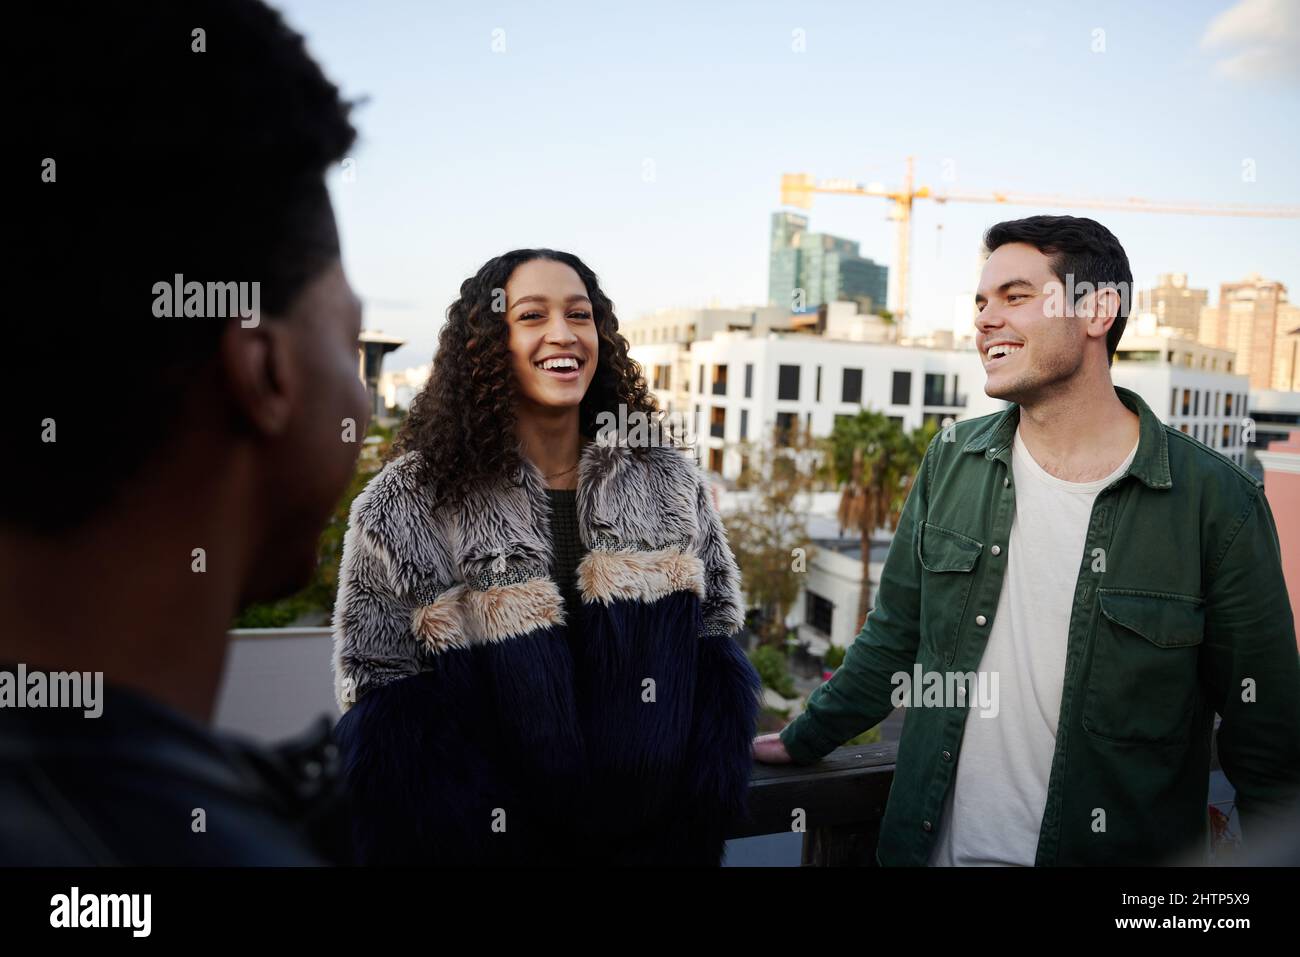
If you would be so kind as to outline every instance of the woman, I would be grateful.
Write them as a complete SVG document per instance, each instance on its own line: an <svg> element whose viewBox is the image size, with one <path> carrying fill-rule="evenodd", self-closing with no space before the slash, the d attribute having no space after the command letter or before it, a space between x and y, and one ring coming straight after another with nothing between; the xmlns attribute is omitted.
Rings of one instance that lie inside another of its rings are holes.
<svg viewBox="0 0 1300 957"><path fill-rule="evenodd" d="M396 443L397 455L354 502L345 543L335 621L334 679L343 716L337 729L351 786L359 856L364 863L718 864L726 831L744 812L759 680L733 637L743 623L736 567L706 481L690 458L655 429L610 430L609 423L643 422L657 411L594 273L573 254L539 249L513 251L490 261L465 283L447 315L429 383L415 401Z"/></svg>

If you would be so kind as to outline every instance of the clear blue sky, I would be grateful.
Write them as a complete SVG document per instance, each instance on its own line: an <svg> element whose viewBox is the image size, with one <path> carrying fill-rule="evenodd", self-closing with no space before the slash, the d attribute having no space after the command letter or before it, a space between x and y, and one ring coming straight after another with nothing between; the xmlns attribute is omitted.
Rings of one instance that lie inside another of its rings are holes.
<svg viewBox="0 0 1300 957"><path fill-rule="evenodd" d="M768 226L783 171L898 184L906 155L916 155L918 180L933 186L1203 202L1300 205L1300 0L1061 3L444 3L293 0L278 4L345 95L370 99L357 113L356 182L332 182L350 278L367 303L367 324L411 341L385 364L395 369L429 360L441 320L461 281L491 256L517 246L546 245L573 251L593 266L624 319L664 306L759 303L766 299ZM1218 283L1255 271L1283 280L1300 301L1300 220L1227 219L1098 212L1125 244L1138 279L1183 270L1217 302ZM914 234L913 303L917 325L948 328L956 295L973 287L981 231L996 220L1039 212L1029 207L920 205ZM884 200L819 196L810 212L811 228L859 240L864 254L893 265L894 230ZM1243 181L1243 160L1254 160L1255 182ZM793 50L796 29L807 39L804 53Z"/></svg>

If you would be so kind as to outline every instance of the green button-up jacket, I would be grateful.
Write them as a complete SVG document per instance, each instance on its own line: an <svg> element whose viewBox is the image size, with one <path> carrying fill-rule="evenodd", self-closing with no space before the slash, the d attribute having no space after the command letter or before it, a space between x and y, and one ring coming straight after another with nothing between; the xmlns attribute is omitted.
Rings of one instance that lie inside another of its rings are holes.
<svg viewBox="0 0 1300 957"><path fill-rule="evenodd" d="M1138 448L1128 471L1095 497L1073 600L1057 736L1036 855L1037 865L1165 863L1206 849L1211 736L1216 712L1222 717L1217 740L1220 763L1234 789L1246 845L1295 822L1300 784L1300 663L1275 524L1260 482L1228 459L1159 420L1135 393L1116 386L1117 396L1141 418ZM1011 453L1020 407L1013 405L1001 413L957 423L936 436L910 489L866 624L833 677L812 694L805 710L780 737L795 762L810 763L889 715L898 672L977 673L998 609L1015 506ZM929 858L958 761L972 694L965 705L908 708L877 853L881 864L924 865Z"/></svg>

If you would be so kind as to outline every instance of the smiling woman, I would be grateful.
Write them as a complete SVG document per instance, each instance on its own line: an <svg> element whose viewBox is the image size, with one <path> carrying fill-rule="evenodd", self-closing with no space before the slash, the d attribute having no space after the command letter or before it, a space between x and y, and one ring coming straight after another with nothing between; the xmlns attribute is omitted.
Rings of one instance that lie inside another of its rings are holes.
<svg viewBox="0 0 1300 957"><path fill-rule="evenodd" d="M442 331L432 374L398 438L397 455L355 501L345 542L335 614L335 678L341 717L337 731L352 789L358 857L369 864L718 864L726 831L744 814L759 681L735 638L743 623L737 570L707 482L694 462L675 445L597 434L598 422L657 412L594 272L570 253L516 250L492 260L463 284Z"/></svg>

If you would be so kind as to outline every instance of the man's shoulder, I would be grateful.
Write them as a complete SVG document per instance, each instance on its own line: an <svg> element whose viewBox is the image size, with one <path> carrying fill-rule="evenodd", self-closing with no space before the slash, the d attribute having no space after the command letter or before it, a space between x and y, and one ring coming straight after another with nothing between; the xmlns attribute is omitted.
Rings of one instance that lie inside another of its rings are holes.
<svg viewBox="0 0 1300 957"><path fill-rule="evenodd" d="M1179 429L1167 424L1162 424L1169 452L1171 476L1176 488L1181 482L1211 482L1222 486L1225 491L1233 492L1244 501L1252 498L1264 487L1264 483L1222 453L1193 438Z"/></svg>
<svg viewBox="0 0 1300 957"><path fill-rule="evenodd" d="M265 864L310 865L325 863L289 816L293 807L283 781L267 771L272 762L258 763L255 745L227 738L134 693L106 689L103 715L93 719L52 709L0 710L0 866L51 866L89 864Z"/></svg>

